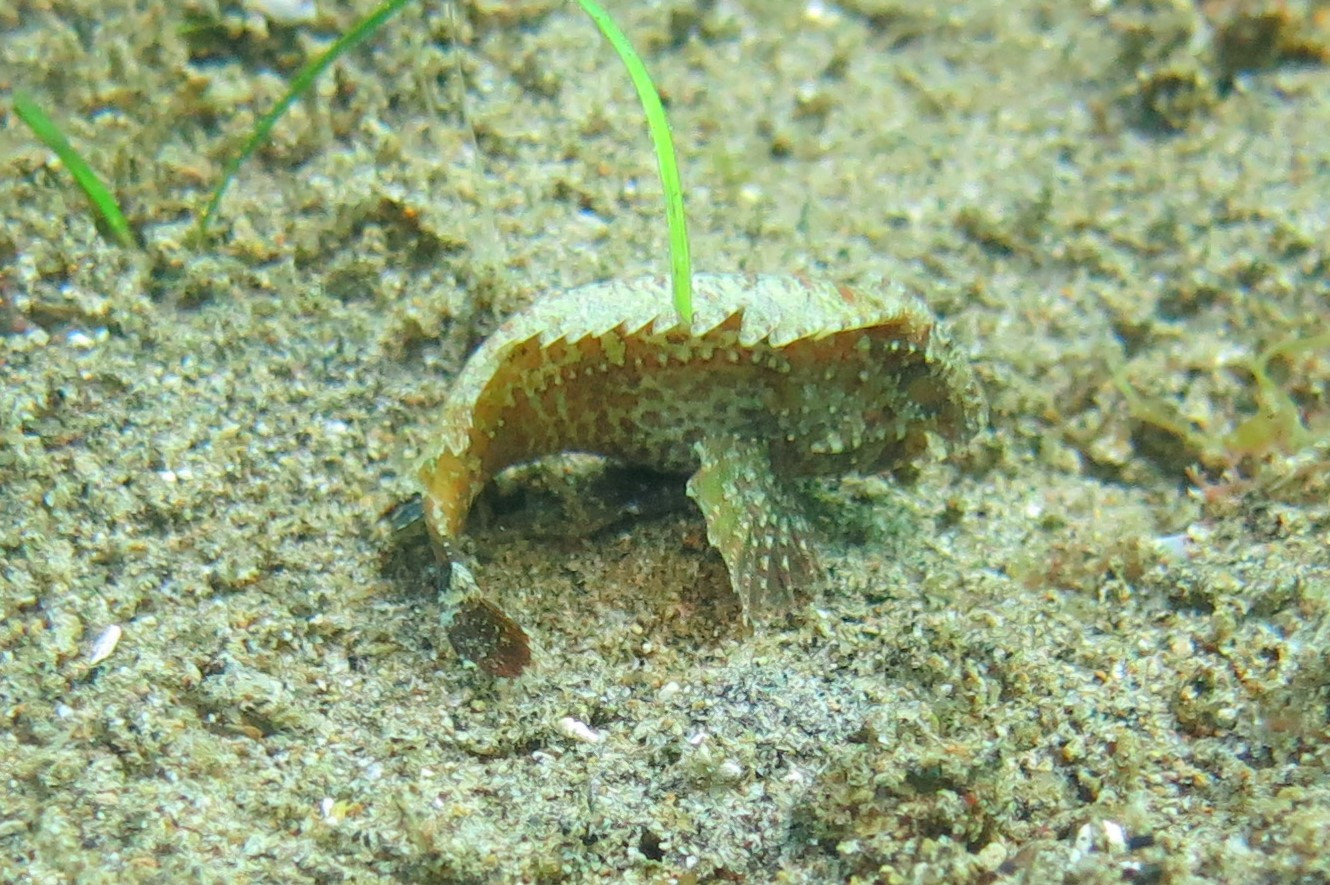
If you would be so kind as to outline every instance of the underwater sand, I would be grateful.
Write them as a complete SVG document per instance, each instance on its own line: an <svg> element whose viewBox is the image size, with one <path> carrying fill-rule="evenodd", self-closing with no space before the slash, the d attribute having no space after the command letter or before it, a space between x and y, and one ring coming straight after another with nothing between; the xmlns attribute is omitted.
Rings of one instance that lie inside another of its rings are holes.
<svg viewBox="0 0 1330 885"><path fill-rule="evenodd" d="M1324 3L1040 2L609 2L666 95L680 155L698 269L805 273L854 284L899 278L945 316L972 357L991 404L991 428L955 459L927 465L913 485L854 477L816 488L827 581L791 619L745 633L695 511L604 499L583 461L522 470L482 503L466 545L479 581L532 631L538 665L519 680L495 681L459 663L439 627L427 544L392 528L461 360L507 315L541 291L667 268L659 186L637 103L618 62L577 8L554 0L480 0L465 15L466 118L460 114L452 25L433 3L412 7L331 70L234 181L207 247L188 243L190 227L223 163L298 67L372 6L323 0L313 22L287 27L217 0L19 0L0 9L0 95L28 89L113 185L146 248L132 253L106 244L67 173L9 112L0 127L0 881L1315 882L1330 878L1330 515L1326 484L1330 367L1325 347L1286 348L1259 383L1251 368L1264 348L1323 335L1330 322L1330 85ZM1231 434L1264 407L1282 420Z"/></svg>

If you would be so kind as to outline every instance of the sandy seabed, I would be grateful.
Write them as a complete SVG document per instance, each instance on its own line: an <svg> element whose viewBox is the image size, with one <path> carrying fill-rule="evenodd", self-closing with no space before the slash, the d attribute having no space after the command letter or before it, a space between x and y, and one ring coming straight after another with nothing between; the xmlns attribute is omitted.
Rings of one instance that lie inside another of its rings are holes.
<svg viewBox="0 0 1330 885"><path fill-rule="evenodd" d="M238 4L213 0L17 0L0 15L0 777L0 881L1319 882L1330 876L1330 561L1326 442L1330 432L1330 76L1325 3L1190 2L665 2L608 4L642 51L666 97L679 146L698 269L900 280L945 317L972 358L991 405L991 424L967 453L926 467L913 484L855 477L815 487L828 580L790 620L744 632L694 511L605 501L595 467L564 460L506 476L467 541L477 578L533 631L538 665L520 680L496 681L459 664L439 628L428 547L388 518L411 494L451 379L477 342L540 291L666 270L659 187L636 100L616 60L575 5L547 0L479 0L455 24L435 3L410 7L328 73L239 174L205 246L189 229L223 164L295 71L371 6L322 0L312 21L284 26ZM29 91L112 184L144 245L133 252L106 243L65 171L6 108L17 88Z"/></svg>

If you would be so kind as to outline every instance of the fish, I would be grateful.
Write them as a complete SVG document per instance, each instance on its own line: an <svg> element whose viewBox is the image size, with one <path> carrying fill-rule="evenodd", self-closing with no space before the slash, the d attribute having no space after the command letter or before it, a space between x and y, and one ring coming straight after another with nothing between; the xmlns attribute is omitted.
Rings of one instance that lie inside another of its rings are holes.
<svg viewBox="0 0 1330 885"><path fill-rule="evenodd" d="M445 399L437 437L419 469L425 521L448 577L443 618L457 655L495 676L519 676L531 663L529 636L517 622L479 588L455 551L473 502L492 477L508 467L560 452L587 452L661 472L689 475L686 490L702 512L709 543L719 551L748 622L785 609L820 575L809 523L790 484L798 478L878 473L907 466L924 458L933 438L959 445L971 440L987 421L985 398L967 357L921 300L894 283L855 288L796 275L700 273L693 276L694 314L686 325L675 311L668 277L609 280L543 295L505 321L466 361Z"/></svg>

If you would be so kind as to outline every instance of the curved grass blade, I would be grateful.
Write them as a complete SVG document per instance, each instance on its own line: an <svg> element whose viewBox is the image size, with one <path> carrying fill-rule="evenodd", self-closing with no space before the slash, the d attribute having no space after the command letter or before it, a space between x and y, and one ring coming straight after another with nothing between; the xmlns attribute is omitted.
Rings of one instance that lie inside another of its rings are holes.
<svg viewBox="0 0 1330 885"><path fill-rule="evenodd" d="M402 7L413 0L386 0L367 16L338 38L329 48L306 64L294 77L285 95L258 122L242 148L228 161L220 181L196 226L196 234L201 240L206 234L208 225L218 209L226 190L239 168L267 138L274 126L284 114L310 87L323 71L344 53L372 35Z"/></svg>
<svg viewBox="0 0 1330 885"><path fill-rule="evenodd" d="M628 71L643 107L656 156L665 199L675 308L682 322L691 324L691 263L680 179L667 117L658 93L640 57L609 14L593 0L577 0L615 50ZM323 71L345 52L369 37L410 0L387 0L298 72L286 94L258 123L242 148L228 161L220 181L196 226L196 236L202 239L223 198L225 192L239 168L265 140L281 116L304 94Z"/></svg>
<svg viewBox="0 0 1330 885"><path fill-rule="evenodd" d="M691 264L681 184L667 117L658 93L641 59L625 35L605 10L592 0L577 0L582 8L593 20L603 35L611 44L626 67L636 89L645 114L658 163L659 173L665 197L675 310L684 325L691 324L692 314L691 291Z"/></svg>
<svg viewBox="0 0 1330 885"><path fill-rule="evenodd" d="M82 190L116 242L127 248L137 247L134 235L113 194L67 139L55 123L47 116L30 96L22 91L13 94L13 108L15 113L44 144L58 156Z"/></svg>

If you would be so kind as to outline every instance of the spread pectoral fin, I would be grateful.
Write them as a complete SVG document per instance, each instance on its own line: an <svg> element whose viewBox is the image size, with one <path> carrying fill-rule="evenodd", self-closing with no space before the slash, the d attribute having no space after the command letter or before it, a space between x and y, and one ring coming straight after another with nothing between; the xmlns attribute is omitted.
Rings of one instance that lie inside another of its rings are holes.
<svg viewBox="0 0 1330 885"><path fill-rule="evenodd" d="M743 607L746 620L791 607L798 592L807 588L818 573L809 542L811 531L794 495L782 485L772 469L768 444L729 435L704 439L697 447L701 466L688 482L687 491L703 511L709 542L719 550L727 566L733 588Z"/></svg>

